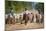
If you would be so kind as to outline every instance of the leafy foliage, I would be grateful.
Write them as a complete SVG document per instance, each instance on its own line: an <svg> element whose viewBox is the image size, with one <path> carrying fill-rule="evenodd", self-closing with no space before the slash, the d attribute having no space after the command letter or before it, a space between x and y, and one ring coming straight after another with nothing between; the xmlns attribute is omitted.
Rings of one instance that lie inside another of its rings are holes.
<svg viewBox="0 0 46 31"><path fill-rule="evenodd" d="M35 7L35 10L36 8L39 12L40 14L42 12L44 15L44 3L37 3Z"/></svg>
<svg viewBox="0 0 46 31"><path fill-rule="evenodd" d="M10 10L10 8L13 8L14 12L18 13L24 11L25 8L30 9L32 8L32 3L30 2L18 1L6 1L5 4L6 8L5 6L6 12L7 14Z"/></svg>
<svg viewBox="0 0 46 31"><path fill-rule="evenodd" d="M28 2L20 1L5 1L5 13L10 13L11 9L9 8L13 8L13 10L15 13L19 13L24 11L25 9L26 8L30 10L32 9L32 5L33 3L32 2ZM44 15L44 3L38 3L35 5L35 9L39 10L38 11L43 13ZM35 1L34 3L36 3Z"/></svg>

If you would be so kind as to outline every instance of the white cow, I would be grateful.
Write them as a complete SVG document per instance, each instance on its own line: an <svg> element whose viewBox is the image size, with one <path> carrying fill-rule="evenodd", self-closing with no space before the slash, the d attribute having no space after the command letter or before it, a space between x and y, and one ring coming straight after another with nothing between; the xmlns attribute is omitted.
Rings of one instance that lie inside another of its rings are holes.
<svg viewBox="0 0 46 31"><path fill-rule="evenodd" d="M33 13L29 13L28 15L29 17L29 21L32 22L33 22L34 17Z"/></svg>
<svg viewBox="0 0 46 31"><path fill-rule="evenodd" d="M42 19L42 15L41 14L37 14L37 18L36 18L39 23L41 23Z"/></svg>
<svg viewBox="0 0 46 31"><path fill-rule="evenodd" d="M42 15L40 14L39 13L40 18L39 19L39 23L41 23L42 19Z"/></svg>

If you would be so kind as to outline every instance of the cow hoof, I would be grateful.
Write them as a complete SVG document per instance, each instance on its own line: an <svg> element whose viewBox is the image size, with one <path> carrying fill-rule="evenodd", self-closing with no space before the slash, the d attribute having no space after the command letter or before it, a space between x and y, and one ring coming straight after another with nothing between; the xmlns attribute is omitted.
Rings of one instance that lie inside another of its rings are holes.
<svg viewBox="0 0 46 31"><path fill-rule="evenodd" d="M22 24L22 23L21 22L21 24Z"/></svg>

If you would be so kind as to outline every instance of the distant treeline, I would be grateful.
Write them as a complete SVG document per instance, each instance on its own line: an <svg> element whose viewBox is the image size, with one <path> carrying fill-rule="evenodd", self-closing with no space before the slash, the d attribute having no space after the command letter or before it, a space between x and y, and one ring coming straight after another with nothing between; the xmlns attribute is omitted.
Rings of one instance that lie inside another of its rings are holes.
<svg viewBox="0 0 46 31"><path fill-rule="evenodd" d="M12 7L15 13L23 12L25 9L26 8L29 10L33 9L32 8L32 4L33 2L29 2L19 1L5 1L5 13L9 13L9 12L11 9ZM38 3L35 5L35 9L36 9L44 14L44 3L40 3L34 2L34 3Z"/></svg>

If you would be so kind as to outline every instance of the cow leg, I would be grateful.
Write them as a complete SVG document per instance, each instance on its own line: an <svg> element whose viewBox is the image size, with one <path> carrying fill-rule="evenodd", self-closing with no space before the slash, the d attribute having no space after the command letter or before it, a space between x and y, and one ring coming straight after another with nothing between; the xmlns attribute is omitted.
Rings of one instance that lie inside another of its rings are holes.
<svg viewBox="0 0 46 31"><path fill-rule="evenodd" d="M42 24L44 21L44 17L42 17L41 22Z"/></svg>
<svg viewBox="0 0 46 31"><path fill-rule="evenodd" d="M27 25L28 20L25 20L25 25Z"/></svg>
<svg viewBox="0 0 46 31"><path fill-rule="evenodd" d="M8 24L8 19L6 19L5 22L5 24Z"/></svg>
<svg viewBox="0 0 46 31"><path fill-rule="evenodd" d="M28 21L28 15L25 20L25 25L27 25Z"/></svg>
<svg viewBox="0 0 46 31"><path fill-rule="evenodd" d="M12 19L10 18L9 22L10 20L10 24L12 24Z"/></svg>
<svg viewBox="0 0 46 31"><path fill-rule="evenodd" d="M20 20L20 24L22 24L22 20Z"/></svg>
<svg viewBox="0 0 46 31"><path fill-rule="evenodd" d="M32 23L32 20L30 20L30 23Z"/></svg>
<svg viewBox="0 0 46 31"><path fill-rule="evenodd" d="M33 21L33 17L30 21L31 24Z"/></svg>
<svg viewBox="0 0 46 31"><path fill-rule="evenodd" d="M22 25L22 20L21 23Z"/></svg>
<svg viewBox="0 0 46 31"><path fill-rule="evenodd" d="M10 24L10 19L8 23Z"/></svg>
<svg viewBox="0 0 46 31"><path fill-rule="evenodd" d="M39 23L41 23L41 20L39 18Z"/></svg>
<svg viewBox="0 0 46 31"><path fill-rule="evenodd" d="M39 23L39 19L36 19L36 23Z"/></svg>
<svg viewBox="0 0 46 31"><path fill-rule="evenodd" d="M27 23L27 21L25 21L25 26Z"/></svg>
<svg viewBox="0 0 46 31"><path fill-rule="evenodd" d="M15 24L15 19L13 17L13 24Z"/></svg>
<svg viewBox="0 0 46 31"><path fill-rule="evenodd" d="M44 21L44 17L42 20L41 18L41 23L45 22Z"/></svg>
<svg viewBox="0 0 46 31"><path fill-rule="evenodd" d="M15 23L15 18L14 20L14 25Z"/></svg>
<svg viewBox="0 0 46 31"><path fill-rule="evenodd" d="M33 15L32 21L33 23L34 17Z"/></svg>

